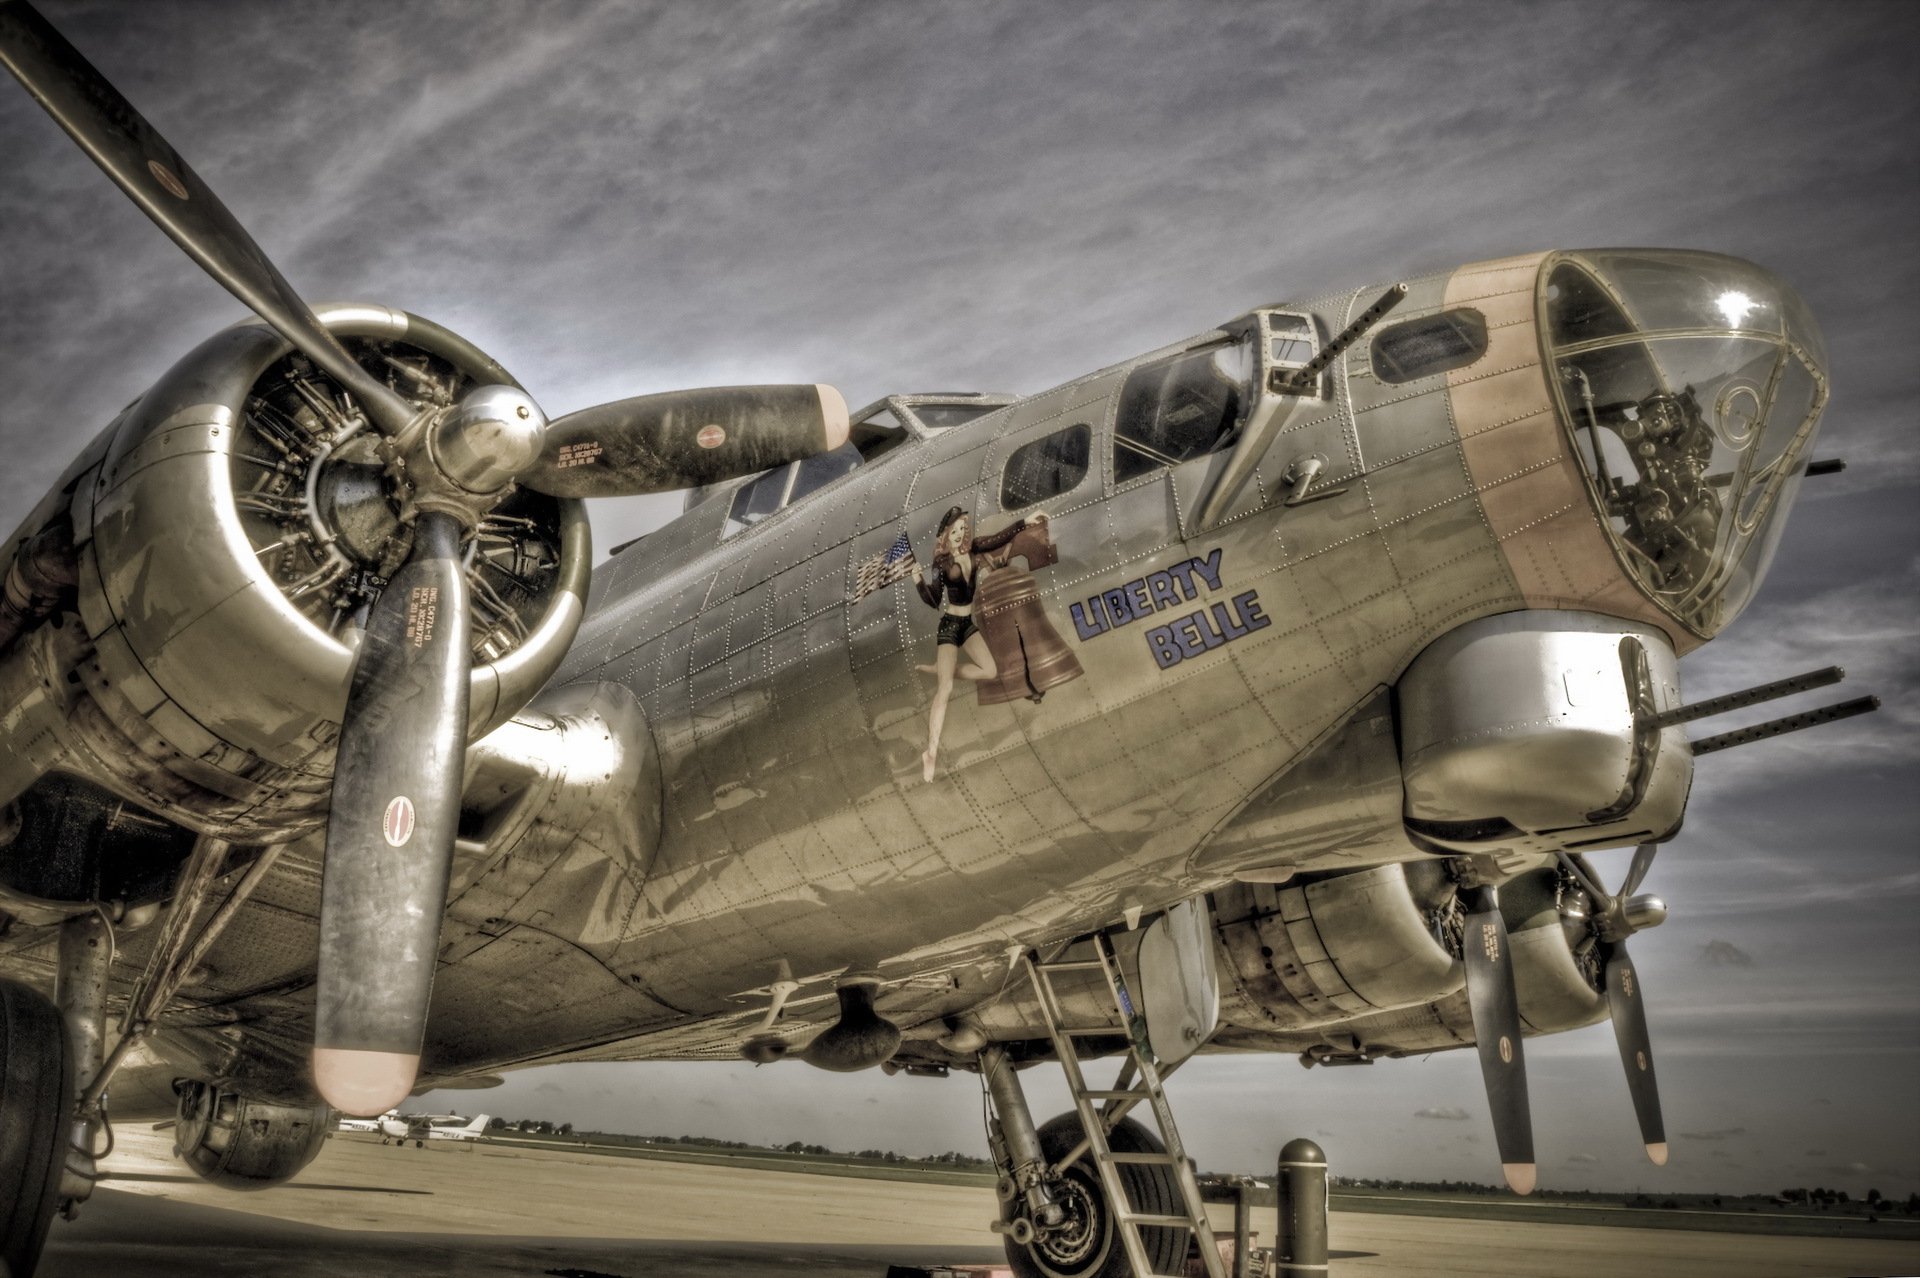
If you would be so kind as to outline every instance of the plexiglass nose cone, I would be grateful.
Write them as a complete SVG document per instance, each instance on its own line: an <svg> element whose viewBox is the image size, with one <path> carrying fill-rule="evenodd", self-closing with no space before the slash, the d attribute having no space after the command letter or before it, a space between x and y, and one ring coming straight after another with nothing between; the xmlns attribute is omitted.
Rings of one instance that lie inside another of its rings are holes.
<svg viewBox="0 0 1920 1278"><path fill-rule="evenodd" d="M1718 633L1752 597L1784 523L1829 389L1823 344L1805 305L1788 285L1751 262L1692 250L1582 250L1550 256L1540 269L1540 303L1551 374L1565 423L1622 564L1659 607L1704 639Z"/></svg>

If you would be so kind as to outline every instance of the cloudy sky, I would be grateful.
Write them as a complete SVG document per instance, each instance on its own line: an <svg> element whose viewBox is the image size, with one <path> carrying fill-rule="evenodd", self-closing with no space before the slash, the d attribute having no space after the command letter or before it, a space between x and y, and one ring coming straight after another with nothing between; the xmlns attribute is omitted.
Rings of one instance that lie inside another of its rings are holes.
<svg viewBox="0 0 1920 1278"><path fill-rule="evenodd" d="M1903 1193L1920 1186L1920 886L1915 645L1920 616L1920 450L1914 411L1917 10L1879 3L1734 5L730 3L44 3L44 9L169 137L309 297L386 301L450 324L502 359L553 414L629 394L730 381L832 381L857 405L889 391L1044 388L1263 304L1542 247L1635 243L1707 248L1757 259L1801 289L1826 330L1835 387L1819 451L1851 463L1844 475L1808 481L1763 595L1731 631L1682 667L1692 697L1835 662L1889 703L1879 715L1702 760L1685 835L1666 850L1649 883L1673 905L1670 923L1637 939L1676 1157L1664 1172L1641 1159L1611 1037L1603 1026L1529 1045L1544 1185L1744 1190L1819 1183ZM21 92L0 98L0 523L17 520L90 436L187 348L239 312L98 175ZM982 1149L975 1084L739 1066L588 1067L532 1071L456 1103L616 1129L933 1151ZM1455 1053L1357 1070L1304 1072L1288 1057L1199 1062L1175 1082L1189 1142L1208 1166L1263 1168L1288 1136L1315 1135L1347 1174L1498 1179L1473 1060ZM595 509L602 547L658 521L660 502Z"/></svg>

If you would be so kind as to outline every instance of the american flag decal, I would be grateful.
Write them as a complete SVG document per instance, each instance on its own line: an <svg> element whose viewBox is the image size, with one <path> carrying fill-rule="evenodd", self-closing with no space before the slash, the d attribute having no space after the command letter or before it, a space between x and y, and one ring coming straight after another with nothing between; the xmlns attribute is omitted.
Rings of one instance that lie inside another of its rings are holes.
<svg viewBox="0 0 1920 1278"><path fill-rule="evenodd" d="M856 603L873 593L897 581L917 575L919 568L907 533L902 532L889 548L862 561L857 566L851 600Z"/></svg>

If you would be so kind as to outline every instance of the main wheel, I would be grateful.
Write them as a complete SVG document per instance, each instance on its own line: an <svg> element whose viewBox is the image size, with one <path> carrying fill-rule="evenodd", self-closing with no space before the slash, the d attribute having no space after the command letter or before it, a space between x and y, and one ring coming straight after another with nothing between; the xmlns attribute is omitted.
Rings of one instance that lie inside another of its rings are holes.
<svg viewBox="0 0 1920 1278"><path fill-rule="evenodd" d="M30 1278L36 1266L58 1198L65 1148L65 1131L73 1100L65 1025L53 1004L30 987L0 979L0 1272L15 1278Z"/></svg>
<svg viewBox="0 0 1920 1278"><path fill-rule="evenodd" d="M1131 1273L1117 1220L1089 1155L1082 1155L1055 1184L1055 1196L1068 1217L1062 1227L1037 1234L1030 1243L1004 1242L1008 1261L1017 1278L1130 1278ZM1149 1164L1119 1164L1120 1176L1136 1212L1182 1215L1185 1209L1172 1166ZM1156 1227L1142 1229L1141 1236L1151 1269L1157 1273L1180 1272L1187 1254L1190 1230ZM1057 1163L1084 1137L1078 1114L1069 1112L1051 1120L1037 1129L1041 1148L1049 1163ZM1130 1119L1122 1119L1108 1136L1115 1153L1164 1153L1164 1146L1147 1128Z"/></svg>

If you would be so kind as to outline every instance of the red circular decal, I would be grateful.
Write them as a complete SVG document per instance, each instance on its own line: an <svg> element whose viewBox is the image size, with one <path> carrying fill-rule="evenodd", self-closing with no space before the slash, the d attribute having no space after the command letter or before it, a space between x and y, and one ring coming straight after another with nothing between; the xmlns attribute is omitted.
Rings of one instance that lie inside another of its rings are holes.
<svg viewBox="0 0 1920 1278"><path fill-rule="evenodd" d="M415 828L415 810L411 801L405 796L397 796L390 802L385 811L383 822L383 835L390 846L401 847L408 842Z"/></svg>
<svg viewBox="0 0 1920 1278"><path fill-rule="evenodd" d="M184 200L188 199L189 193L181 180L167 166L156 160L151 160L148 165L150 173L161 186L177 199Z"/></svg>
<svg viewBox="0 0 1920 1278"><path fill-rule="evenodd" d="M720 446L726 440L726 430L718 424L709 424L701 429L696 436L697 442L701 448L710 449Z"/></svg>

